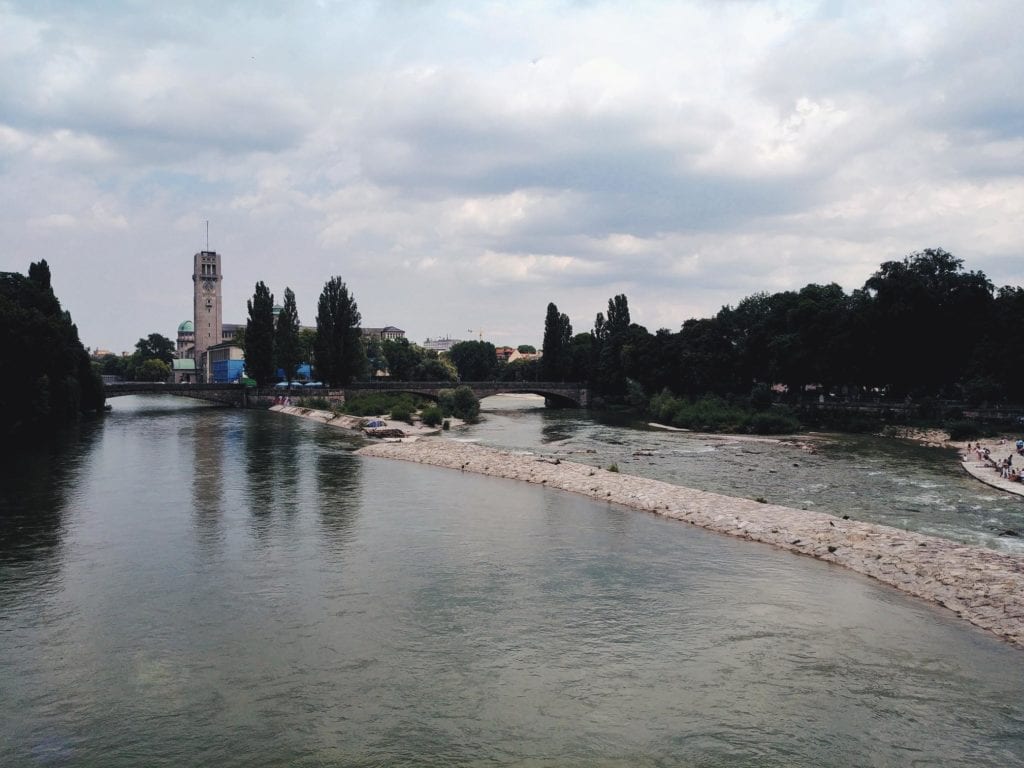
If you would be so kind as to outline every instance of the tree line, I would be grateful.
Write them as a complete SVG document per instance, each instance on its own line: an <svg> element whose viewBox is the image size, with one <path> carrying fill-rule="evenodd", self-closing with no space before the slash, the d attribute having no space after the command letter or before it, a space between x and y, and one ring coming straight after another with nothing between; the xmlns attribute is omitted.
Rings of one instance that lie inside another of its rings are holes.
<svg viewBox="0 0 1024 768"><path fill-rule="evenodd" d="M744 396L769 387L782 392L782 398L797 401L809 390L851 398L882 397L893 399L940 397L972 402L1024 401L1024 346L1013 336L1024 316L1024 288L1010 286L996 289L982 271L965 271L962 260L941 249L927 249L881 265L860 288L847 293L837 284L809 284L796 291L754 294L708 318L687 320L677 332L662 328L654 333L631 321L627 298L619 294L608 301L607 314L598 313L592 330L574 335L568 318L551 303L546 314L542 364L535 373L544 379L586 381L598 401L641 403L662 392L692 399L705 395Z"/></svg>
<svg viewBox="0 0 1024 768"><path fill-rule="evenodd" d="M63 309L52 288L50 268L45 260L30 265L27 276L16 273L0 273L0 378L0 435L6 437L31 438L52 432L54 428L77 420L81 414L100 410L105 406L102 379L93 367L69 313Z"/></svg>

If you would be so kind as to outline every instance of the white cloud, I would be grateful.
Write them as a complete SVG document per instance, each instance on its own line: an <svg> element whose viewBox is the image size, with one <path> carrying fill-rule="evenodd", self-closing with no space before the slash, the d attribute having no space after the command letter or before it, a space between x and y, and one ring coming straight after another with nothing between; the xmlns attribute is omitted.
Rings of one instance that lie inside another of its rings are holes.
<svg viewBox="0 0 1024 768"><path fill-rule="evenodd" d="M756 291L796 288L810 281L859 286L880 262L923 247L944 246L999 283L1023 283L1024 94L1019 87L1024 51L1016 39L1014 2L845 4L818 2L462 3L329 3L297 6L172 4L158 11L28 4L0 6L0 223L10 235L0 269L20 269L45 254L87 343L123 349L153 329L168 333L191 311L191 254L205 245L205 220L211 221L211 246L225 253L227 317L238 320L255 281L295 288L304 320L311 320L318 290L329 276L341 273L357 295L366 322L399 324L416 337L485 326L509 343L540 341L545 303L552 300L584 327L615 293L627 292L636 321L669 328ZM122 278L123 313L114 317L102 266L127 259L148 266Z"/></svg>

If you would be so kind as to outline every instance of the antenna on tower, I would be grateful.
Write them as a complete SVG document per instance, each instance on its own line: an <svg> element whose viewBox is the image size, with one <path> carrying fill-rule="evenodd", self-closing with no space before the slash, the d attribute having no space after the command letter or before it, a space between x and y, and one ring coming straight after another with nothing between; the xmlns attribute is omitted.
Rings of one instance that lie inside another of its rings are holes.
<svg viewBox="0 0 1024 768"><path fill-rule="evenodd" d="M209 222L210 221L206 220L206 250L208 253L209 249Z"/></svg>

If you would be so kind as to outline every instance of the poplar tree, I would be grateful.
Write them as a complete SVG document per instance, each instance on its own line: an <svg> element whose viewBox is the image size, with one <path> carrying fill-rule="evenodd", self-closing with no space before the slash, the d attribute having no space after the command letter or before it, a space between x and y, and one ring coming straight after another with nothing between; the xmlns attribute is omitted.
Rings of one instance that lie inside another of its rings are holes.
<svg viewBox="0 0 1024 768"><path fill-rule="evenodd" d="M273 296L266 285L261 281L256 284L253 298L247 302L248 314L245 337L245 357L247 374L256 380L259 386L266 386L273 381L275 372L274 365L274 331Z"/></svg>
<svg viewBox="0 0 1024 768"><path fill-rule="evenodd" d="M299 336L300 326L294 292L286 286L283 306L277 317L275 333L275 351L277 363L277 367L283 370L285 381L294 381L298 367L301 362L301 348Z"/></svg>
<svg viewBox="0 0 1024 768"><path fill-rule="evenodd" d="M336 276L327 281L318 301L317 328L314 350L317 378L327 381L331 386L343 386L362 374L366 368L367 360L361 337L361 317L355 300L340 277Z"/></svg>
<svg viewBox="0 0 1024 768"><path fill-rule="evenodd" d="M547 381L564 381L568 372L570 360L570 346L572 342L572 327L568 316L559 312L557 306L553 303L549 303L547 310L542 350L541 367L542 378Z"/></svg>

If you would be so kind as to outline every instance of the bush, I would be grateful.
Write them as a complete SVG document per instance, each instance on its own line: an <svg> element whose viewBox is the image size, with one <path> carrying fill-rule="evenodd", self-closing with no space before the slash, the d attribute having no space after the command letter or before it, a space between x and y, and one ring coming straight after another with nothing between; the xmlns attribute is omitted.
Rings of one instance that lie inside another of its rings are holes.
<svg viewBox="0 0 1024 768"><path fill-rule="evenodd" d="M610 472L615 473L619 473L620 471L618 466L617 463L612 463L614 464L609 465L607 469Z"/></svg>
<svg viewBox="0 0 1024 768"><path fill-rule="evenodd" d="M761 383L756 385L751 391L749 399L751 408L755 411L761 412L769 409L773 402L773 396L769 387L765 384Z"/></svg>
<svg viewBox="0 0 1024 768"><path fill-rule="evenodd" d="M345 402L342 410L346 413L358 416L371 416L393 412L396 407L400 410L406 410L412 413L418 409L418 400L405 393L391 393L377 392L360 395Z"/></svg>
<svg viewBox="0 0 1024 768"><path fill-rule="evenodd" d="M453 391L453 415L470 423L475 423L479 417L480 404L478 399L469 387L465 386L460 386Z"/></svg>
<svg viewBox="0 0 1024 768"><path fill-rule="evenodd" d="M449 431L451 425L449 420L445 419L442 424L442 430L445 431Z"/></svg>
<svg viewBox="0 0 1024 768"><path fill-rule="evenodd" d="M320 397L303 397L298 399L297 406L314 410L331 411L331 402L322 396Z"/></svg>
<svg viewBox="0 0 1024 768"><path fill-rule="evenodd" d="M441 411L443 416L448 417L454 415L454 391L449 389L444 389L439 392L437 401L437 405Z"/></svg>
<svg viewBox="0 0 1024 768"><path fill-rule="evenodd" d="M442 423L443 416L439 407L435 405L424 409L421 414L421 420L426 426L436 427Z"/></svg>
<svg viewBox="0 0 1024 768"><path fill-rule="evenodd" d="M752 415L747 421L747 430L756 434L789 434L799 431L801 426L798 420L788 413L780 412L763 412Z"/></svg>
<svg viewBox="0 0 1024 768"><path fill-rule="evenodd" d="M397 403L391 408L390 419L396 421L403 421L412 424L412 409L403 403Z"/></svg>

